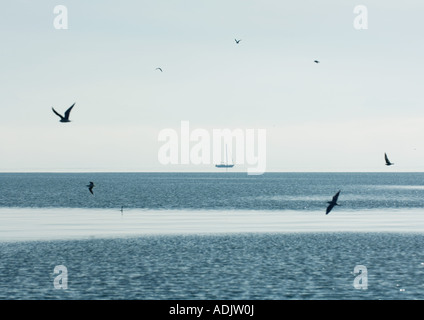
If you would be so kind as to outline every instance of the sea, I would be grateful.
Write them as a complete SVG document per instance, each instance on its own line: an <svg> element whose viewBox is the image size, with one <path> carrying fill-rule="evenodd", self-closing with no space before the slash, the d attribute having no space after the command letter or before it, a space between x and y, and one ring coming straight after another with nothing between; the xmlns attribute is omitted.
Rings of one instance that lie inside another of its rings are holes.
<svg viewBox="0 0 424 320"><path fill-rule="evenodd" d="M0 300L242 300L424 300L424 173L266 173L262 175L250 175L240 172L221 172L217 173L0 173ZM328 215L325 211L327 204L340 189L339 204ZM87 187L90 181L95 183L92 195Z"/></svg>

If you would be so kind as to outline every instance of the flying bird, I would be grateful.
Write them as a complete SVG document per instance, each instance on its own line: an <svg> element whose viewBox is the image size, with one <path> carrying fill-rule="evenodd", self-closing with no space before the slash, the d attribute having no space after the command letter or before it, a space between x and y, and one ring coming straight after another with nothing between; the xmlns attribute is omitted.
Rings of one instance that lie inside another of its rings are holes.
<svg viewBox="0 0 424 320"><path fill-rule="evenodd" d="M242 39L239 40L235 39L235 42L238 44L241 40Z"/></svg>
<svg viewBox="0 0 424 320"><path fill-rule="evenodd" d="M64 115L65 116L63 116L57 112L56 112L54 108L52 107L53 112L62 119L59 120L61 121L59 122L67 123L65 122L70 122L69 117L71 111L75 104L75 102L72 106L67 109Z"/></svg>
<svg viewBox="0 0 424 320"><path fill-rule="evenodd" d="M391 163L388 158L387 154L385 152L385 162L386 166L390 166L395 164L393 163Z"/></svg>
<svg viewBox="0 0 424 320"><path fill-rule="evenodd" d="M337 202L339 195L341 190L340 190L333 196L332 200L327 202L329 205L327 206L326 213L327 214L332 210L334 206L339 205Z"/></svg>
<svg viewBox="0 0 424 320"><path fill-rule="evenodd" d="M88 186L87 184L87 186L91 194L95 194L93 192L94 185L95 186L93 182L90 182Z"/></svg>
<svg viewBox="0 0 424 320"><path fill-rule="evenodd" d="M317 60L314 60L314 62L318 64L319 63L321 62Z"/></svg>
<svg viewBox="0 0 424 320"><path fill-rule="evenodd" d="M160 70L162 72L164 71L159 67L154 70Z"/></svg>

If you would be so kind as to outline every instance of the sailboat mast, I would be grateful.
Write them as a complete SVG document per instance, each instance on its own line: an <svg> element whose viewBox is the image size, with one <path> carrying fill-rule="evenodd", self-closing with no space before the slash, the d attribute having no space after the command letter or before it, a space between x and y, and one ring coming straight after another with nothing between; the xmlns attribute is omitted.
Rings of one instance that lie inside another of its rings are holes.
<svg viewBox="0 0 424 320"><path fill-rule="evenodd" d="M221 159L221 164L217 164L214 166L221 168L227 168L225 169L231 168L235 165L233 164L230 165L228 161L228 148L226 144L225 147L225 152L226 150L225 159L223 162Z"/></svg>
<svg viewBox="0 0 424 320"><path fill-rule="evenodd" d="M228 161L227 148L227 144L226 147L226 157L225 162L226 168L226 172L228 172Z"/></svg>
<svg viewBox="0 0 424 320"><path fill-rule="evenodd" d="M227 144L226 147L226 157L225 162L226 160L226 165L228 165L228 161L227 148Z"/></svg>

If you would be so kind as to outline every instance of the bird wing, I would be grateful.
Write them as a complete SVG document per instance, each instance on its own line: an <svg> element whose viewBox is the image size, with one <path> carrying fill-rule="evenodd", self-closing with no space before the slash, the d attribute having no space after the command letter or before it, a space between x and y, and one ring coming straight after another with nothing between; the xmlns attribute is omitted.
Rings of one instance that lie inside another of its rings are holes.
<svg viewBox="0 0 424 320"><path fill-rule="evenodd" d="M59 114L59 113L55 111L53 107L52 108L53 112L62 119L63 119L63 116Z"/></svg>
<svg viewBox="0 0 424 320"><path fill-rule="evenodd" d="M340 189L333 197L333 198L332 202L336 203L338 199L340 193Z"/></svg>
<svg viewBox="0 0 424 320"><path fill-rule="evenodd" d="M331 204L327 206L326 213L327 214L333 209L334 205L335 204Z"/></svg>
<svg viewBox="0 0 424 320"><path fill-rule="evenodd" d="M386 153L385 154L385 160L388 165L390 162Z"/></svg>
<svg viewBox="0 0 424 320"><path fill-rule="evenodd" d="M94 187L90 187L89 190L91 194L94 194L92 190L93 188Z"/></svg>
<svg viewBox="0 0 424 320"><path fill-rule="evenodd" d="M65 113L66 114L64 114L66 119L69 119L69 116L71 111L75 104L75 103L70 107L69 107Z"/></svg>

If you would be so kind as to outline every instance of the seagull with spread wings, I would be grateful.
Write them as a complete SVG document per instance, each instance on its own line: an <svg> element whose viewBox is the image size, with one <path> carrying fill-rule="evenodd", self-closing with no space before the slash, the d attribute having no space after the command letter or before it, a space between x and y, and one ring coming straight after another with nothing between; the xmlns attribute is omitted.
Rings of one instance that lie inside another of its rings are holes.
<svg viewBox="0 0 424 320"><path fill-rule="evenodd" d="M71 111L75 104L75 102L72 106L67 109L64 115L65 116L63 116L57 112L56 111L52 106L52 108L53 112L62 119L59 121L64 123L68 122L72 122L69 120L69 116Z"/></svg>
<svg viewBox="0 0 424 320"><path fill-rule="evenodd" d="M339 205L337 202L338 198L340 194L341 190L340 190L333 196L332 200L327 202L328 204L326 211L326 215L327 214L332 210L334 206Z"/></svg>
<svg viewBox="0 0 424 320"><path fill-rule="evenodd" d="M94 185L95 186L93 182L90 182L88 186L87 184L87 186L91 194L95 194L93 192Z"/></svg>
<svg viewBox="0 0 424 320"><path fill-rule="evenodd" d="M387 155L385 152L385 162L386 166L390 166L395 164L389 161L391 160L389 160Z"/></svg>

